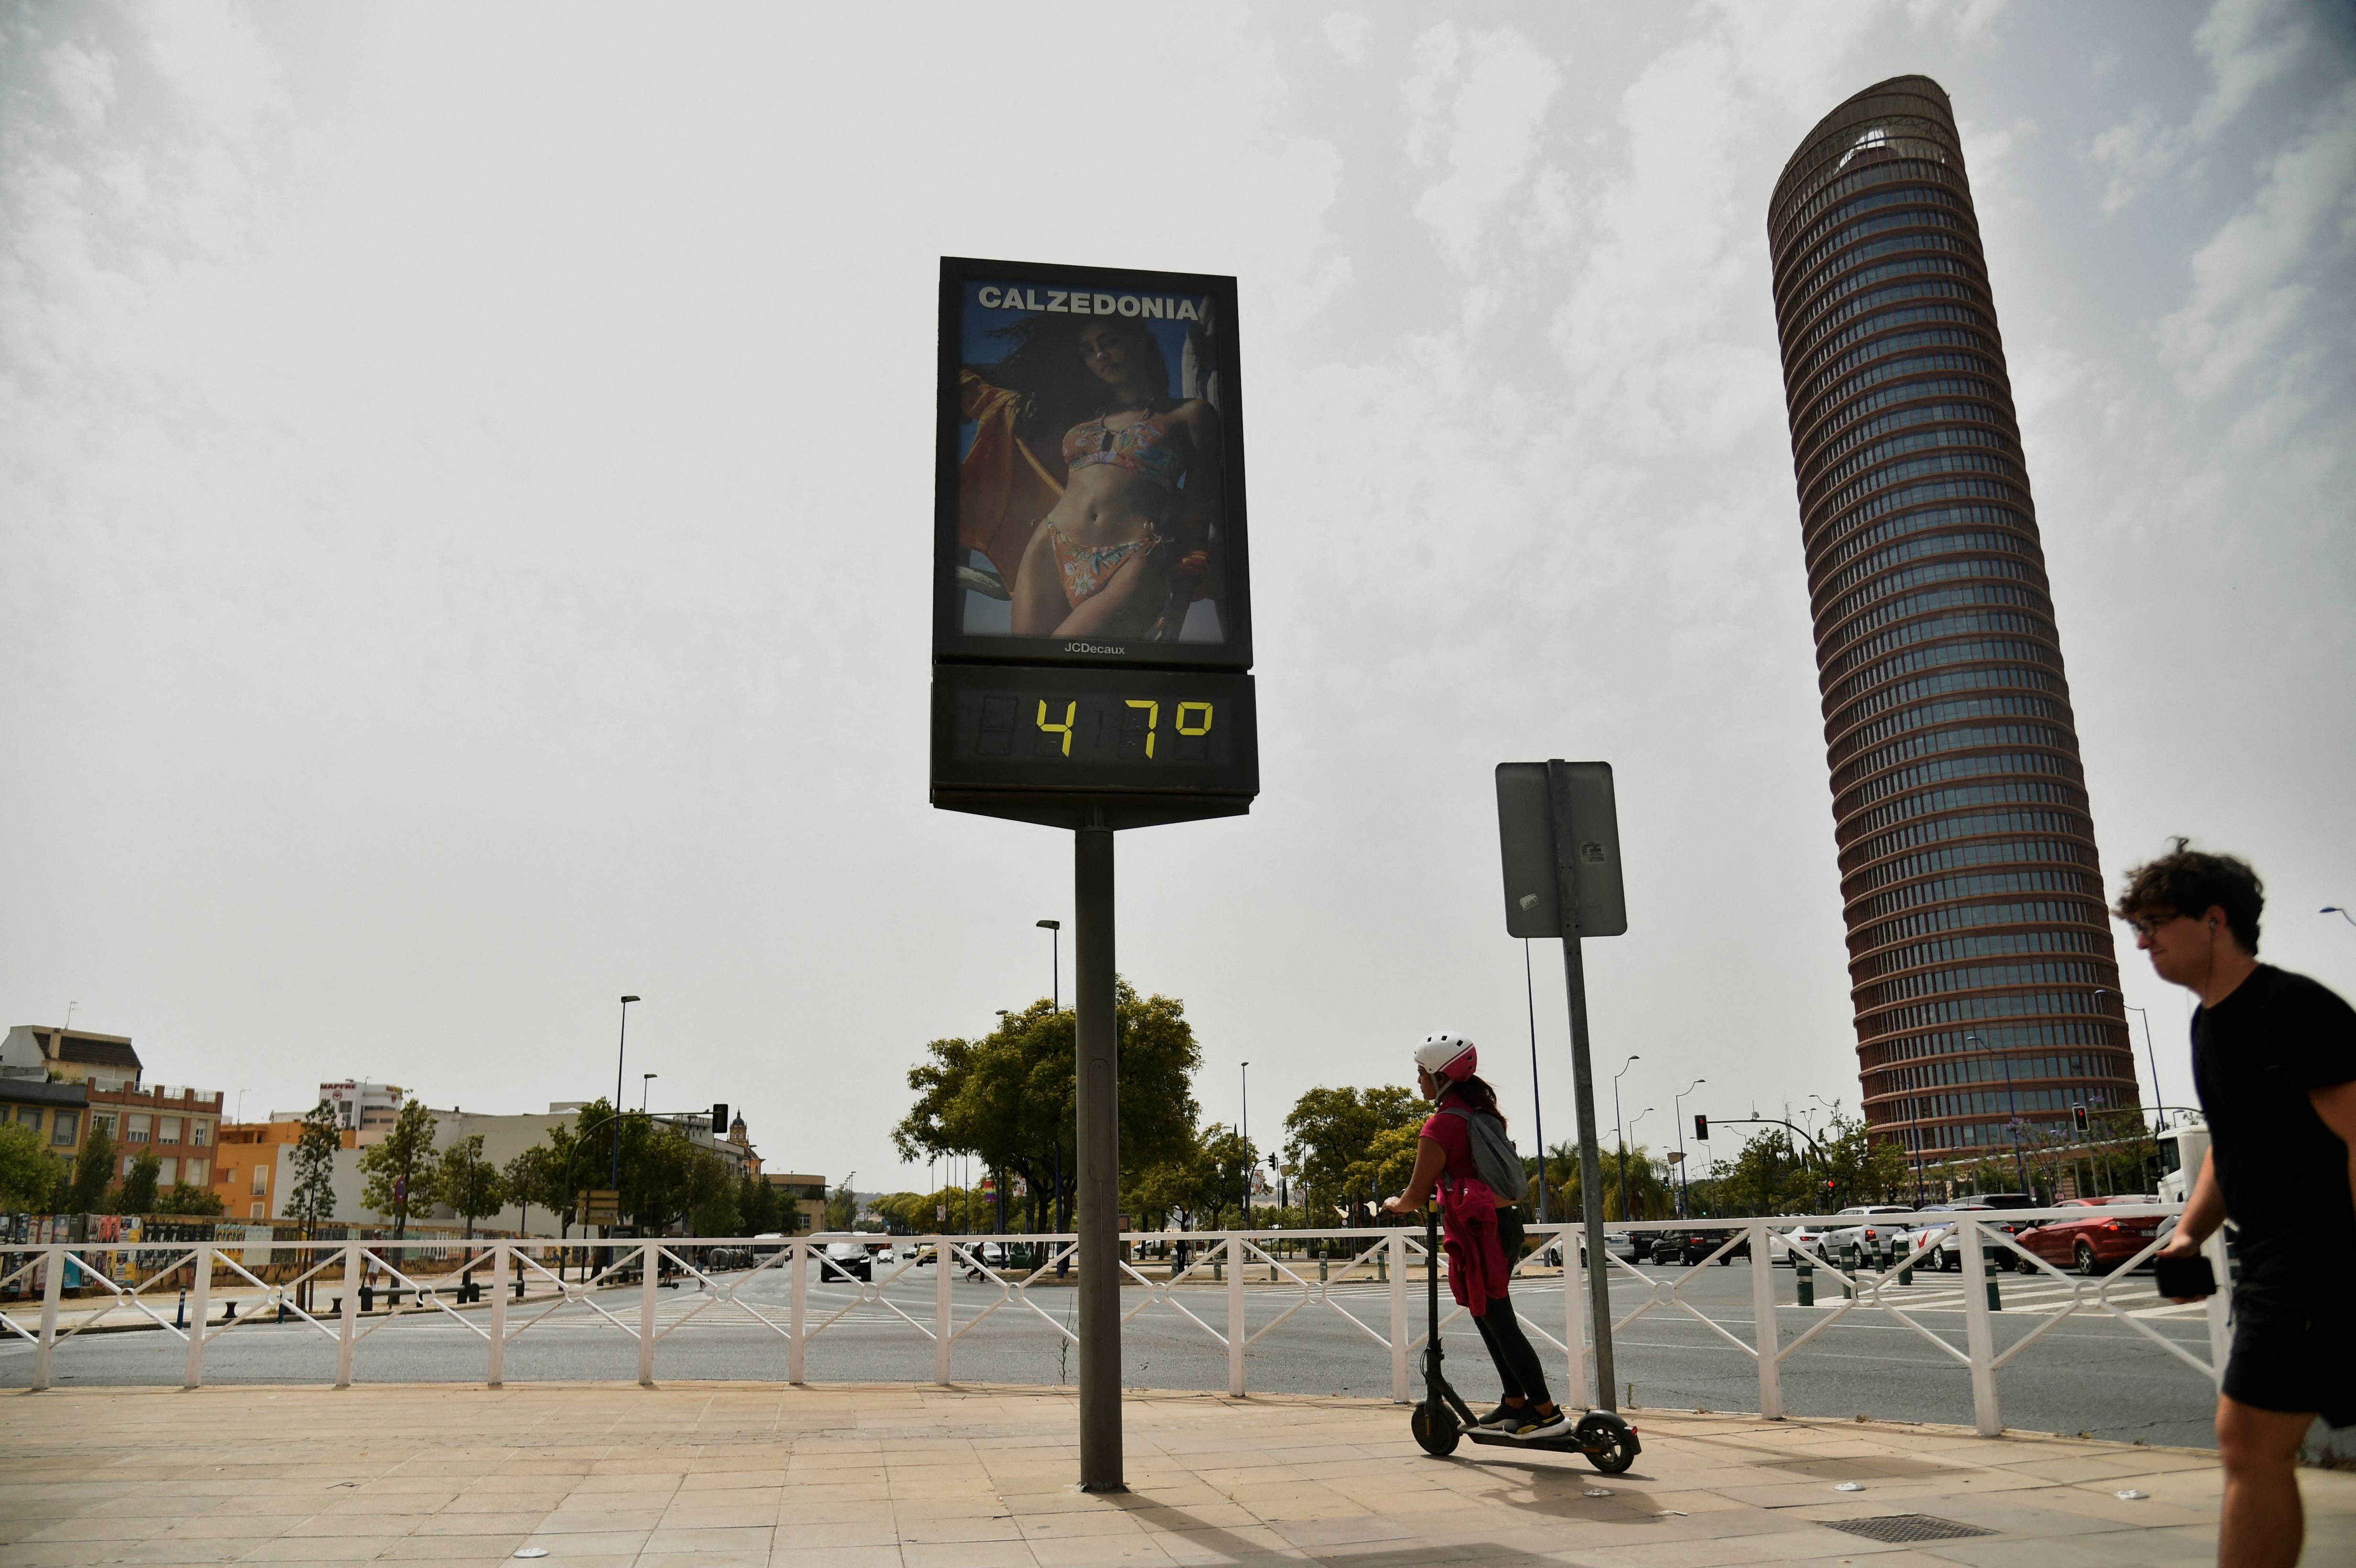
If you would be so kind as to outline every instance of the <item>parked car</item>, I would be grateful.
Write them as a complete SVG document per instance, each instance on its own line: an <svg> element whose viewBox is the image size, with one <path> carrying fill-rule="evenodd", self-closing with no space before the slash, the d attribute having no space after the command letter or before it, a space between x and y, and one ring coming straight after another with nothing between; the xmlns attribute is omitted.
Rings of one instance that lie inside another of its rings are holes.
<svg viewBox="0 0 2356 1568"><path fill-rule="evenodd" d="M1822 1256L1821 1243L1826 1226L1817 1222L1808 1222L1793 1228L1788 1232L1771 1232L1769 1245L1770 1262L1792 1264L1794 1248Z"/></svg>
<svg viewBox="0 0 2356 1568"><path fill-rule="evenodd" d="M2158 1198L2149 1194L2062 1200L2055 1208L2094 1210L2083 1218L2053 1219L2020 1230L2016 1236L2019 1245L2048 1263L2074 1267L2079 1274L2091 1276L2108 1274L2147 1245L2160 1230L2161 1217L2107 1218L2098 1211L2112 1205L2157 1203Z"/></svg>
<svg viewBox="0 0 2356 1568"><path fill-rule="evenodd" d="M2027 1195L2015 1193L1984 1194L1949 1203L1926 1205L1921 1212L1927 1214L1968 1211L1985 1213L2041 1206ZM1958 1230L1952 1225L1935 1225L1925 1222L1912 1227L1906 1237L1910 1250L1922 1244L1924 1231L1938 1228L1945 1232L1936 1250L1925 1257L1923 1266L1947 1270L1959 1270L1963 1267ZM2033 1270L2033 1265L2008 1248L1998 1248L1990 1259L1991 1266L2000 1271L2008 1269ZM2028 1223L1992 1219L1982 1221L1984 1228L2015 1235L2030 1228Z"/></svg>
<svg viewBox="0 0 2356 1568"><path fill-rule="evenodd" d="M1664 1233L1656 1240L1654 1253L1655 1261L1665 1262L1673 1260L1689 1267L1709 1259L1730 1237L1740 1236L1736 1244L1714 1259L1719 1265L1730 1265L1734 1257L1749 1258L1751 1254L1749 1237L1735 1228L1692 1224L1676 1232Z"/></svg>
<svg viewBox="0 0 2356 1568"><path fill-rule="evenodd" d="M1960 1271L1962 1264L1957 1227L1952 1222L1922 1218L1902 1231L1899 1239L1908 1253L1928 1248L1919 1266L1932 1270ZM1971 1211L1988 1211L1986 1204L1969 1201L1925 1205L1919 1212L1926 1216Z"/></svg>
<svg viewBox="0 0 2356 1568"><path fill-rule="evenodd" d="M1837 1262L1847 1247L1855 1246L1863 1253L1870 1253L1882 1244L1904 1233L1906 1227L1875 1221L1878 1216L1911 1215L1916 1211L1907 1205L1852 1205L1837 1211L1822 1236L1819 1253Z"/></svg>

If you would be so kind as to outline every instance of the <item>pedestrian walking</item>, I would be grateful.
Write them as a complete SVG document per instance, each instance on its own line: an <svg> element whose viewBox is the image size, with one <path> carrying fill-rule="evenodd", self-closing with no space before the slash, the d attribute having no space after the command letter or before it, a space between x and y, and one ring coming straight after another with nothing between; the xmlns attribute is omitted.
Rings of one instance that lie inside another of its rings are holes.
<svg viewBox="0 0 2356 1568"><path fill-rule="evenodd" d="M1509 1294L1510 1270L1525 1248L1525 1222L1518 1203L1527 1180L1508 1137L1494 1089L1477 1075L1477 1049L1469 1039L1445 1032L1429 1035L1414 1054L1420 1094L1436 1107L1420 1130L1416 1165L1406 1190L1382 1205L1394 1214L1420 1211L1438 1189L1452 1296L1470 1313L1495 1366L1503 1391L1502 1403L1475 1424L1521 1439L1561 1437L1572 1432L1571 1419L1548 1396L1542 1365L1516 1317Z"/></svg>
<svg viewBox="0 0 2356 1568"><path fill-rule="evenodd" d="M2243 1269L2233 1291L2233 1335L2214 1421L2224 1482L2218 1559L2227 1568L2292 1568L2303 1547L2303 1512L2294 1468L2302 1441L2319 1413L2333 1427L2356 1424L2356 1338L2347 1333L2346 1305L2356 1289L2356 1009L2317 981L2257 962L2263 886L2250 865L2233 858L2192 850L2179 838L2173 852L2131 871L2115 912L2132 924L2158 975L2199 997L2190 1031L2195 1083L2211 1141L2174 1235L2158 1257L2189 1261L2228 1219L2235 1226Z"/></svg>

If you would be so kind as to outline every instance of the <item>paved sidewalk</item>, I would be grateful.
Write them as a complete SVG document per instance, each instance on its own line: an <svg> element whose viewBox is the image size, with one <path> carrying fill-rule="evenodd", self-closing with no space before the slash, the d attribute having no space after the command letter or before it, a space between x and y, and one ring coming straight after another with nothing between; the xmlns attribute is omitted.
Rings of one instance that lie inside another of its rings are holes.
<svg viewBox="0 0 2356 1568"><path fill-rule="evenodd" d="M1957 1429L1635 1412L1646 1450L1629 1475L1602 1478L1579 1459L1467 1445L1445 1461L1414 1449L1404 1408L1378 1401L1140 1392L1129 1399L1127 1496L1090 1497L1076 1490L1076 1407L1070 1392L967 1386L604 1385L62 1391L0 1395L0 1565L400 1561L488 1564L539 1548L551 1568L620 1565L964 1568L1111 1563L1590 1564L1590 1568L1705 1568L1755 1563L2063 1568L2211 1562L2219 1477L2211 1456L2048 1437L1978 1438ZM2303 1471L2312 1564L2356 1562L2356 1473ZM1922 1514L1992 1532L1895 1545L1828 1528L1833 1521Z"/></svg>

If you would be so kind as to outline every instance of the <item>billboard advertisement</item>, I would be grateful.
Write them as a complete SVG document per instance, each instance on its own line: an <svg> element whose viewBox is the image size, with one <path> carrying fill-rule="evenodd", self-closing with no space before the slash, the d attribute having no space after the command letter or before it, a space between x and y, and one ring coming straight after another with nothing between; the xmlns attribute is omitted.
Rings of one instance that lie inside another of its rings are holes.
<svg viewBox="0 0 2356 1568"><path fill-rule="evenodd" d="M1233 278L944 258L940 291L935 649L937 658L1242 670L1252 662Z"/></svg>

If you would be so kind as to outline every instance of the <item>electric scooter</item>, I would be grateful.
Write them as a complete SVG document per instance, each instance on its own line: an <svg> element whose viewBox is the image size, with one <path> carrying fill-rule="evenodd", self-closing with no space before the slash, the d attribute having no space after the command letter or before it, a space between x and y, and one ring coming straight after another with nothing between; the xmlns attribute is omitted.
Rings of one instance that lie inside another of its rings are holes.
<svg viewBox="0 0 2356 1568"><path fill-rule="evenodd" d="M1612 1476L1627 1471L1642 1450L1637 1430L1613 1412L1596 1410L1580 1419L1569 1435L1546 1439L1521 1439L1474 1426L1477 1418L1447 1381L1442 1371L1443 1352L1439 1328L1439 1268L1441 1253L1436 1210L1426 1208L1428 1333L1423 1360L1427 1398L1414 1408L1410 1424L1416 1443L1430 1455L1445 1456L1455 1451L1461 1437L1469 1436L1473 1442L1524 1449L1583 1455L1597 1470ZM1566 1247L1566 1269L1571 1268Z"/></svg>

